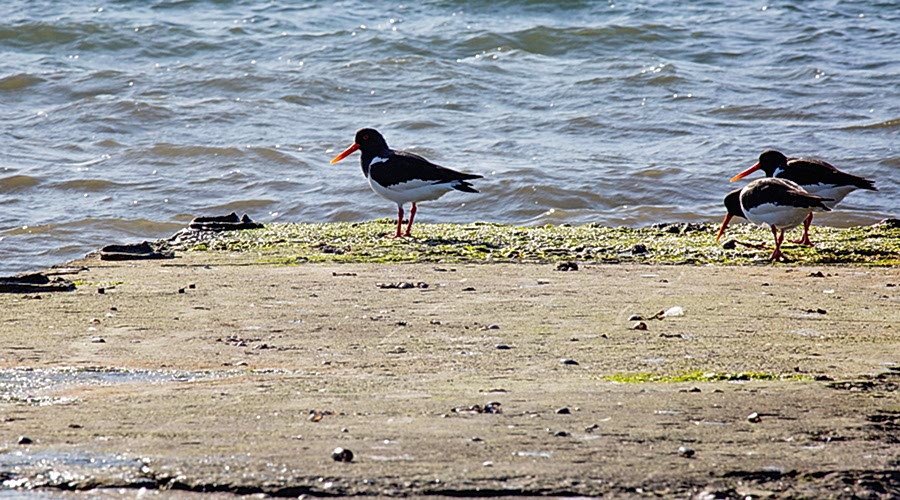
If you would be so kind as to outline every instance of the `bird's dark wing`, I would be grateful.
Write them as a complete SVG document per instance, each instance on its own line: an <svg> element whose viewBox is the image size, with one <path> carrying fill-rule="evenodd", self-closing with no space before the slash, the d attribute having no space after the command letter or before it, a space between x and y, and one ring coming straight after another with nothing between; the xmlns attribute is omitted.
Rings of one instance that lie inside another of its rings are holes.
<svg viewBox="0 0 900 500"><path fill-rule="evenodd" d="M789 158L787 170L779 176L803 185L824 184L854 186L861 189L877 191L873 181L841 171L832 165L824 161L811 159Z"/></svg>
<svg viewBox="0 0 900 500"><path fill-rule="evenodd" d="M432 181L438 183L448 183L456 181L463 181L481 178L484 176L473 174L468 174L456 171L433 163L418 155L402 151L394 151L392 155L388 156L385 161L378 162L374 160L370 167L370 175L385 187L412 181Z"/></svg>

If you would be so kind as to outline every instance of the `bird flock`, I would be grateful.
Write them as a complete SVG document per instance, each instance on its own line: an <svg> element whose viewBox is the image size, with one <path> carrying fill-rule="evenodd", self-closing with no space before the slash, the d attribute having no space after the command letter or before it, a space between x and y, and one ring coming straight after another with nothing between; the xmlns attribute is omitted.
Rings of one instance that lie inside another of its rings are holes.
<svg viewBox="0 0 900 500"><path fill-rule="evenodd" d="M829 211L848 194L857 189L876 191L873 181L841 171L828 163L818 160L787 157L778 151L768 150L760 154L758 162L732 178L731 183L740 180L758 170L763 171L766 176L729 193L723 201L727 212L716 238L717 243L733 217L741 217L772 231L775 245L770 261L788 260L781 249L785 231L804 225L803 236L794 243L810 246L815 245L809 238L809 229L814 212ZM357 130L353 144L330 161L333 165L356 151L361 151L361 168L372 190L380 196L395 203L398 208L397 227L393 238L409 237L419 202L435 200L453 190L470 193L479 193L470 182L483 176L461 172L435 164L418 155L389 148L382 134L371 128ZM408 222L404 231L404 204L411 203Z"/></svg>

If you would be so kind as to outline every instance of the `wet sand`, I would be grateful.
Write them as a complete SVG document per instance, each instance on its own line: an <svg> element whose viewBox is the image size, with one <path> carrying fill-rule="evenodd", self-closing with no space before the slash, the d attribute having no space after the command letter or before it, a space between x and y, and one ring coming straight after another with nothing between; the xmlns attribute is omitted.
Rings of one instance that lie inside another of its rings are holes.
<svg viewBox="0 0 900 500"><path fill-rule="evenodd" d="M67 277L78 283L76 292L34 295L0 295L4 401L0 406L4 438L0 469L6 487L93 491L97 488L147 488L178 494L189 490L278 495L434 495L438 496L611 495L616 497L799 498L890 497L900 495L900 397L900 271L887 267L581 265L578 271L558 272L555 264L264 264L251 252L187 252L172 260L125 262L78 261L89 269ZM649 318L678 305L684 316L645 320L646 330L633 330L632 314ZM16 380L45 379L28 394L10 392ZM335 462L330 455L337 446L353 451L352 463ZM501 412L479 413L475 407L498 402ZM20 435L34 443L16 444Z"/></svg>

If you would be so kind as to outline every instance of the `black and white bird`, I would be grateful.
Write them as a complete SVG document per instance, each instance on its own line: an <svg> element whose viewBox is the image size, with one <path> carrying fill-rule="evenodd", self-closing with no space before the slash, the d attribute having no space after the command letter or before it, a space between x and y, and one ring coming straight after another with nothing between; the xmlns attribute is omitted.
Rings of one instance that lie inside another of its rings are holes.
<svg viewBox="0 0 900 500"><path fill-rule="evenodd" d="M433 163L418 155L403 151L396 151L389 148L384 138L376 129L364 128L357 132L353 144L333 159L330 164L338 162L357 150L361 150L361 167L373 191L380 196L397 204L398 208L397 230L394 239L409 235L419 202L435 200L451 190L473 193L479 193L468 181L481 178L481 175L462 173ZM401 232L404 214L403 206L407 203L411 203L408 223L405 232Z"/></svg>
<svg viewBox="0 0 900 500"><path fill-rule="evenodd" d="M811 194L817 195L825 199L825 205L830 209L839 203L851 192L858 189L877 191L873 181L855 175L842 172L827 162L813 159L789 158L780 152L773 150L767 150L760 154L756 164L732 178L731 182L737 181L758 170L762 170L768 177L780 178L792 181ZM814 245L809 238L809 228L814 215L810 212L804 223L804 231L801 239L793 242L810 246Z"/></svg>
<svg viewBox="0 0 900 500"><path fill-rule="evenodd" d="M785 179L769 177L752 181L741 189L730 192L724 200L727 213L716 238L717 243L724 233L731 219L736 216L744 218L756 224L769 227L775 239L775 248L770 258L773 261L784 260L786 256L780 251L785 231L799 226L812 211L831 211L827 203L834 201L807 192L796 183Z"/></svg>

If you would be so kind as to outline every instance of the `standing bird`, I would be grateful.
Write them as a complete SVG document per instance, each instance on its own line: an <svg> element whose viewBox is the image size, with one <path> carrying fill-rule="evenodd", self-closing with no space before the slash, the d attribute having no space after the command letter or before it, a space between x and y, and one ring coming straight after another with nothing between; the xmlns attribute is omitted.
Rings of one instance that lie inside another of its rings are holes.
<svg viewBox="0 0 900 500"><path fill-rule="evenodd" d="M773 261L786 259L780 248L784 238L784 232L800 225L812 211L831 211L825 202L833 201L807 192L794 182L778 178L764 178L753 181L741 189L730 192L724 199L727 214L717 235L716 242L720 239L733 216L742 217L758 225L770 227L775 239L775 249L770 258Z"/></svg>
<svg viewBox="0 0 900 500"><path fill-rule="evenodd" d="M730 182L738 180L757 170L762 170L766 176L790 180L799 185L809 193L820 196L826 199L826 204L829 210L842 201L845 196L856 189L862 189L876 191L873 181L854 175L843 172L826 162L819 160L813 160L797 158L788 158L780 152L772 150L767 150L760 154L758 161L755 165L733 177ZM804 222L804 230L802 238L793 242L810 246L814 245L809 238L809 228L813 218L811 211Z"/></svg>
<svg viewBox="0 0 900 500"><path fill-rule="evenodd" d="M417 208L417 202L435 200L451 190L473 193L479 192L467 181L484 177L480 175L463 173L434 164L422 157L405 151L397 151L390 149L382 135L374 129L364 128L357 132L353 144L329 162L334 164L357 150L361 150L361 168L375 194L398 204L398 216L397 229L394 238L409 236ZM403 204L412 202L409 216L409 220L405 233L401 232L404 213Z"/></svg>

